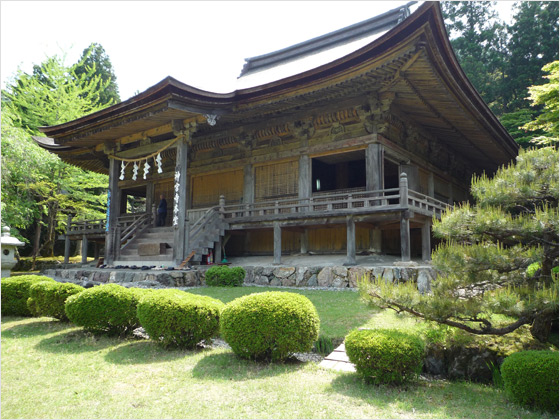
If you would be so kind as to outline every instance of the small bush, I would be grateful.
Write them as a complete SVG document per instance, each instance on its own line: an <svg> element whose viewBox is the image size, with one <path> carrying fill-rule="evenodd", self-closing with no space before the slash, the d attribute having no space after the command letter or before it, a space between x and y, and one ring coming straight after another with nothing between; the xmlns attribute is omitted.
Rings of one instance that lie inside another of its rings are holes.
<svg viewBox="0 0 560 420"><path fill-rule="evenodd" d="M68 298L65 305L65 311L67 316L71 322L91 332L98 333L116 334L121 335L130 332L139 325L136 309L140 294L135 291L116 284L107 284L87 289L81 292Z"/></svg>
<svg viewBox="0 0 560 420"><path fill-rule="evenodd" d="M508 394L515 402L551 412L558 412L559 406L558 402L559 388L559 353L554 351L543 350L541 351L525 351L514 353L507 357L502 364L501 369L501 373L505 389Z"/></svg>
<svg viewBox="0 0 560 420"><path fill-rule="evenodd" d="M43 281L31 285L30 290L30 297L27 302L29 311L35 316L47 316L56 318L63 321L68 321L65 311L65 301L70 296L85 290L82 286L70 283L63 283L48 281Z"/></svg>
<svg viewBox="0 0 560 420"><path fill-rule="evenodd" d="M226 305L221 314L221 332L222 336L238 356L248 359L278 361L285 359L292 353L309 351L318 337L320 321L316 309L309 299L299 294L287 292L267 292L252 294L235 299Z"/></svg>
<svg viewBox="0 0 560 420"><path fill-rule="evenodd" d="M24 275L20 276L10 277L1 281L1 315L4 316L8 315L21 316L30 316L34 315L30 311L27 305L27 301L30 296L30 288L33 284L47 281L55 283L55 280L45 276L33 275Z"/></svg>
<svg viewBox="0 0 560 420"><path fill-rule="evenodd" d="M345 337L345 349L350 361L355 364L357 372L369 383L378 384L399 384L407 381L415 377L421 372L424 353L424 343L419 337L396 330L377 329L379 330L354 330Z"/></svg>
<svg viewBox="0 0 560 420"><path fill-rule="evenodd" d="M203 340L207 340L219 333L219 315L224 305L221 301L205 296L196 295L172 289L167 289L153 292L144 296L138 304L137 312L140 323L151 338L165 347L178 347L192 349Z"/></svg>
<svg viewBox="0 0 560 420"><path fill-rule="evenodd" d="M231 268L227 266L213 266L207 270L205 276L205 282L207 286L241 286L244 281L246 273L242 267L233 267Z"/></svg>
<svg viewBox="0 0 560 420"><path fill-rule="evenodd" d="M335 346L332 339L328 337L323 336L319 336L313 347L315 352L324 356L328 355L334 351Z"/></svg>

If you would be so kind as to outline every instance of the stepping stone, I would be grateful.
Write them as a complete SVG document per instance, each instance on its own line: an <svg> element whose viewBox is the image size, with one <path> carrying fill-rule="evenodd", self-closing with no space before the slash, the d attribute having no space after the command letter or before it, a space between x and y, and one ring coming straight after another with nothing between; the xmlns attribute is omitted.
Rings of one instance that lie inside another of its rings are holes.
<svg viewBox="0 0 560 420"><path fill-rule="evenodd" d="M339 371L354 372L356 371L355 366L350 362L348 357L345 351L344 343L341 343L332 353L325 357L323 361L318 365L325 368Z"/></svg>

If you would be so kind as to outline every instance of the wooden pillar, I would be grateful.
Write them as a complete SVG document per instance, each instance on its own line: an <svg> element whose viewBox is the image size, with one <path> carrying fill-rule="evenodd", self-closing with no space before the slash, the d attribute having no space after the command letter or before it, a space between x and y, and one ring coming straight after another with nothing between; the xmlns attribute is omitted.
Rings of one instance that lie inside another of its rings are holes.
<svg viewBox="0 0 560 420"><path fill-rule="evenodd" d="M308 229L303 229L305 230L301 233L300 242L300 253L303 254L307 254L309 251L309 238Z"/></svg>
<svg viewBox="0 0 560 420"><path fill-rule="evenodd" d="M99 244L98 242L94 242L94 260L96 260L96 262L99 258Z"/></svg>
<svg viewBox="0 0 560 420"><path fill-rule="evenodd" d="M254 174L253 166L251 164L247 164L244 168L244 175L243 198L243 204L250 204L254 202L255 179Z"/></svg>
<svg viewBox="0 0 560 420"><path fill-rule="evenodd" d="M215 264L218 264L222 262L222 237L220 236L218 241L214 242L214 260Z"/></svg>
<svg viewBox="0 0 560 420"><path fill-rule="evenodd" d="M187 135L178 141L176 151L176 163L175 172L173 222L174 232L174 254L173 258L175 263L179 264L185 259L188 246L185 242L187 239L186 233L187 205L186 198L188 194L187 175L188 143Z"/></svg>
<svg viewBox="0 0 560 420"><path fill-rule="evenodd" d="M408 205L408 185L407 174L403 172L400 176L399 188L400 190L400 206L404 209L401 213L400 227L401 251L401 261L410 261L411 254L410 249L410 229Z"/></svg>
<svg viewBox="0 0 560 420"><path fill-rule="evenodd" d="M72 214L68 214L67 219L67 225L65 239L65 246L64 263L67 264L69 263L70 251L70 247L71 243L69 235L71 225L72 221Z"/></svg>
<svg viewBox="0 0 560 420"><path fill-rule="evenodd" d="M384 188L384 146L380 144L369 144L366 150L366 191L376 190L380 190Z"/></svg>
<svg viewBox="0 0 560 420"><path fill-rule="evenodd" d="M115 231L120 213L120 190L118 186L120 171L120 162L114 159L109 159L109 178L108 201L108 209L106 229L105 248L105 260L107 265L113 264L115 258L114 239Z"/></svg>
<svg viewBox="0 0 560 420"><path fill-rule="evenodd" d="M347 266L352 266L356 265L356 239L355 224L353 216L346 216L347 234L347 246L346 244L347 252L346 262L342 265Z"/></svg>
<svg viewBox="0 0 560 420"><path fill-rule="evenodd" d="M420 186L418 168L416 165L408 164L401 164L400 167L400 172L407 174L408 187L412 190L420 192Z"/></svg>
<svg viewBox="0 0 560 420"><path fill-rule="evenodd" d="M377 228L375 228L370 231L370 248L373 252L377 253L381 253L382 251L382 233L381 229Z"/></svg>
<svg viewBox="0 0 560 420"><path fill-rule="evenodd" d="M86 235L84 234L82 237L82 252L81 250L82 257L81 261L83 264L87 263L88 245L88 240Z"/></svg>
<svg viewBox="0 0 560 420"><path fill-rule="evenodd" d="M307 155L301 155L299 159L298 178L298 197L302 203L299 204L309 203L309 200L312 196L312 171L311 158ZM301 254L307 254L309 250L308 247L308 230L305 227L300 237L300 250ZM304 212L309 211L309 206L298 207L298 212Z"/></svg>
<svg viewBox="0 0 560 420"><path fill-rule="evenodd" d="M273 264L276 265L280 265L281 263L282 244L281 237L281 230L280 223L278 222L274 222L273 226L274 234L274 257Z"/></svg>
<svg viewBox="0 0 560 420"><path fill-rule="evenodd" d="M422 249L422 261L431 261L431 220L427 220L421 227Z"/></svg>
<svg viewBox="0 0 560 420"><path fill-rule="evenodd" d="M154 195L154 183L152 182L148 182L146 186L146 210L145 208L146 213L151 214L153 217L153 204L155 200ZM153 219L152 222L154 221Z"/></svg>
<svg viewBox="0 0 560 420"><path fill-rule="evenodd" d="M428 179L428 195L433 198L435 198L434 176L433 172L429 172Z"/></svg>

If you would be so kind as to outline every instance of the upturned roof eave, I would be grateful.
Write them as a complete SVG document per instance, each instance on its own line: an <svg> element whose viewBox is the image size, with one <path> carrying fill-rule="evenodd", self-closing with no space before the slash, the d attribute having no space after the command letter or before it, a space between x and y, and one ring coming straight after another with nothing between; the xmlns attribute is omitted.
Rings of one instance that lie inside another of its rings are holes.
<svg viewBox="0 0 560 420"><path fill-rule="evenodd" d="M302 89L313 89L313 86L344 75L370 60L373 62L384 54L387 50L407 41L407 38L424 25L429 24L435 37L436 49L445 67L445 71L453 76L448 82L466 107L499 142L512 159L517 154L518 146L488 107L466 76L459 64L448 38L438 2L425 2L404 21L371 43L341 58L302 73L255 87L243 89L224 94L210 92L198 89L168 77L145 91L123 102L86 116L60 125L39 128L47 136L57 138L95 126L104 124L145 108L147 104L156 104L168 99L171 93L179 96L187 104L196 104L197 113L202 108L218 114L230 114L241 105L245 108L266 101L273 101L277 98L295 95ZM436 60L435 66L441 62Z"/></svg>

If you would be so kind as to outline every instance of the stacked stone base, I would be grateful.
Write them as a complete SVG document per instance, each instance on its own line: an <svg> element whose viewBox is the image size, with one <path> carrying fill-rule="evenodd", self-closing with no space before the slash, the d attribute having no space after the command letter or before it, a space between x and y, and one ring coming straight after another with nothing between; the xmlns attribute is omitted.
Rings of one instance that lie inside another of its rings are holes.
<svg viewBox="0 0 560 420"><path fill-rule="evenodd" d="M246 274L244 285L280 286L289 287L344 288L356 289L360 278L372 278L382 277L391 282L415 281L420 291L429 290L430 284L435 277L435 270L430 266L404 267L391 266L365 267L345 267L341 266L325 267L276 267L246 266ZM185 271L168 271L115 269L54 269L46 270L44 274L61 281L77 283L89 282L94 284L115 283L130 287L195 287L204 285L205 270L209 267L202 267Z"/></svg>

